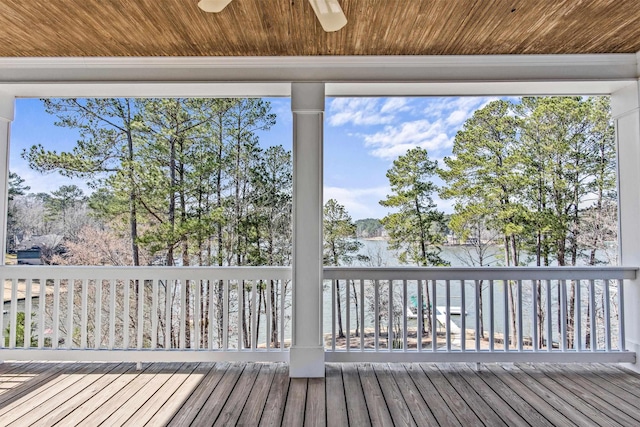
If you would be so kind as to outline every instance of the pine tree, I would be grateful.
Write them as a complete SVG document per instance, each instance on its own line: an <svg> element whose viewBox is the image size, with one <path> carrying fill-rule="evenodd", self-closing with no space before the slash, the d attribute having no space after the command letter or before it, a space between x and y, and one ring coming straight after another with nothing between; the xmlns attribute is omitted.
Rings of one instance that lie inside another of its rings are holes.
<svg viewBox="0 0 640 427"><path fill-rule="evenodd" d="M379 203L383 206L396 209L398 212L387 215L381 221L390 238L389 243L390 249L399 251L399 261L404 264L412 263L421 267L449 265L440 255L440 246L444 241L445 237L443 232L445 228L444 212L437 210L432 196L437 193L437 186L430 180L437 172L437 162L429 159L427 151L421 148L415 148L408 151L393 162L393 166L388 170L386 175L389 180L393 193ZM427 320L423 333L427 331L433 335L436 327L431 322L431 315L432 305L428 285L425 294L426 298ZM418 311L422 313L423 308L418 306Z"/></svg>

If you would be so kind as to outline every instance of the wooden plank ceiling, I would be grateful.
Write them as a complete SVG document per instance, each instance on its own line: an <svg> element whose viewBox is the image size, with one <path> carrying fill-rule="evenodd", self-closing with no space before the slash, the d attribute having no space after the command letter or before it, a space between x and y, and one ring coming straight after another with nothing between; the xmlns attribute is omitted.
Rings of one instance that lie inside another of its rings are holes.
<svg viewBox="0 0 640 427"><path fill-rule="evenodd" d="M1 0L0 5L0 57L82 56L264 56L327 55L429 55L627 53L640 52L640 0L340 0L349 23L337 33L326 33L321 29L307 0L235 0L220 14L206 14L197 7L198 0Z"/></svg>

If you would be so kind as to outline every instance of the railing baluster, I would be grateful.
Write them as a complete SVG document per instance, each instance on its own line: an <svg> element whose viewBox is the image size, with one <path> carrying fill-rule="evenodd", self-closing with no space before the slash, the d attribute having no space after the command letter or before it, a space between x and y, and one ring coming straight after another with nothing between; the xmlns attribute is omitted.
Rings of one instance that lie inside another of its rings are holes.
<svg viewBox="0 0 640 427"><path fill-rule="evenodd" d="M89 282L87 278L82 281L81 309L81 348L86 349L88 345L88 290Z"/></svg>
<svg viewBox="0 0 640 427"><path fill-rule="evenodd" d="M532 308L533 312L532 333L532 347L534 352L537 352L539 349L538 322L538 285L539 281L535 280L531 280L532 292Z"/></svg>
<svg viewBox="0 0 640 427"><path fill-rule="evenodd" d="M151 349L157 349L158 339L158 316L159 318L158 308L159 288L158 279L153 279L152 284L152 298L151 321Z"/></svg>
<svg viewBox="0 0 640 427"><path fill-rule="evenodd" d="M509 325L509 295L511 284L509 280L503 280L503 299L504 313L503 342L503 349L506 353L509 349L510 330Z"/></svg>
<svg viewBox="0 0 640 427"><path fill-rule="evenodd" d="M393 280L389 280L388 290L389 294L388 299L388 314L387 337L387 348L390 353L393 349L393 342L394 338L393 325L394 310L393 303Z"/></svg>
<svg viewBox="0 0 640 427"><path fill-rule="evenodd" d="M198 279L194 281L195 285L194 294L194 322L193 320L194 327L193 348L197 349L201 349L201 329L202 325L201 318L201 293L203 288L202 284L202 280Z"/></svg>
<svg viewBox="0 0 640 427"><path fill-rule="evenodd" d="M257 307L257 297L259 280L254 280L252 288L252 300L250 313L251 319L251 347L254 351L257 347L258 332L257 327L257 319L259 315L259 307Z"/></svg>
<svg viewBox="0 0 640 427"><path fill-rule="evenodd" d="M214 330L216 330L218 326L216 319L217 318L217 314L222 308L217 306L214 312L214 305L216 292L214 290L216 282L209 278L207 280L209 292L208 296L209 298L209 306L208 335L208 348L213 350L214 334Z"/></svg>
<svg viewBox="0 0 640 427"><path fill-rule="evenodd" d="M617 280L618 286L618 303L619 307L618 312L619 338L618 351L626 351L625 332L625 328L624 305L624 282L621 278Z"/></svg>
<svg viewBox="0 0 640 427"><path fill-rule="evenodd" d="M123 318L123 342L122 346L124 349L128 349L130 344L130 308L131 304L130 291L130 281L126 279L122 281L123 291L123 307L124 311Z"/></svg>
<svg viewBox="0 0 640 427"><path fill-rule="evenodd" d="M9 348L16 348L17 330L17 299L18 281L15 277L14 279L12 279L10 316L9 327L10 331L9 338ZM3 306L4 304L4 294L3 296Z"/></svg>
<svg viewBox="0 0 640 427"><path fill-rule="evenodd" d="M374 283L373 296L373 302L374 336L374 346L377 352L380 347L379 339L380 335L380 296L379 291L380 283L377 279Z"/></svg>
<svg viewBox="0 0 640 427"><path fill-rule="evenodd" d="M495 323L494 319L495 315L494 310L495 305L494 304L494 281L489 279L489 349L492 353L494 351L495 339L495 329L494 325Z"/></svg>
<svg viewBox="0 0 640 427"><path fill-rule="evenodd" d="M39 284L38 319L38 348L44 348L45 314L46 298L46 278L39 278ZM0 334L2 336L3 331ZM2 344L4 347L4 342Z"/></svg>
<svg viewBox="0 0 640 427"><path fill-rule="evenodd" d="M423 349L423 337L424 321L423 298L423 285L426 286L426 281L418 280L417 283L418 287L418 291L416 311L417 316L418 320L418 329L416 333L417 342L417 348L420 353Z"/></svg>
<svg viewBox="0 0 640 427"><path fill-rule="evenodd" d="M577 352L582 351L582 313L581 290L581 280L575 280L576 298L575 318L574 327L574 346Z"/></svg>
<svg viewBox="0 0 640 427"><path fill-rule="evenodd" d="M272 285L271 287L272 280L266 280L266 312L265 316L266 324L266 348L268 352L271 348L271 322L273 321L272 314L271 293Z"/></svg>
<svg viewBox="0 0 640 427"><path fill-rule="evenodd" d="M445 315L446 323L446 347L447 351L451 351L451 329L450 325L451 321L451 310L450 281L446 279L445 284L446 288L445 291L445 303L446 311Z"/></svg>
<svg viewBox="0 0 640 427"><path fill-rule="evenodd" d="M436 289L437 285L436 279L431 281L432 289L432 294L431 303L432 311L431 309L432 317L432 352L436 352L438 343L437 332L438 327L437 312L437 293Z"/></svg>
<svg viewBox="0 0 640 427"><path fill-rule="evenodd" d="M32 279L28 278L26 281L25 309L24 332L24 348L27 349L31 347L31 338L32 316Z"/></svg>
<svg viewBox="0 0 640 427"><path fill-rule="evenodd" d="M460 335L460 348L462 352L466 352L466 281L461 279L460 283L461 305L461 311L460 318L461 322Z"/></svg>
<svg viewBox="0 0 640 427"><path fill-rule="evenodd" d="M365 315L364 302L365 288L364 279L360 279L360 350L364 350L365 346L364 344L365 330Z"/></svg>
<svg viewBox="0 0 640 427"><path fill-rule="evenodd" d="M65 348L69 349L73 348L73 331L74 297L74 287L75 281L72 279L68 279L67 284L67 330L65 340ZM26 317L25 319L25 327L26 325Z"/></svg>
<svg viewBox="0 0 640 427"><path fill-rule="evenodd" d="M172 323L173 317L173 306L172 302L173 298L173 286L174 280L168 279L164 281L166 285L165 288L165 349L170 349L173 347L172 338L172 331L173 327Z"/></svg>
<svg viewBox="0 0 640 427"><path fill-rule="evenodd" d="M552 334L553 330L552 319L552 298L551 281L546 279L547 289L547 331L547 344L546 342L548 352L552 351Z"/></svg>
<svg viewBox="0 0 640 427"><path fill-rule="evenodd" d="M280 340L281 342L280 347L280 351L285 351L285 333L284 335L285 329L285 295L286 281L282 280L280 282L280 310L279 314L280 318Z"/></svg>
<svg viewBox="0 0 640 427"><path fill-rule="evenodd" d="M403 296L402 301L403 305L402 310L403 320L403 324L402 328L403 332L403 352L407 352L408 341L407 320L407 306L408 302L407 295L408 294L407 289L407 280L403 280Z"/></svg>
<svg viewBox="0 0 640 427"><path fill-rule="evenodd" d="M54 283L54 288L53 311L53 329L52 348L57 349L59 344L59 325L60 317L59 319L60 311L60 280L55 278ZM10 340L10 344L14 347L14 340ZM13 312L13 306L12 309Z"/></svg>
<svg viewBox="0 0 640 427"><path fill-rule="evenodd" d="M604 313L605 339L605 347L607 352L611 352L611 325L610 306L611 302L610 295L610 288L608 279L603 279L604 289L603 307Z"/></svg>
<svg viewBox="0 0 640 427"><path fill-rule="evenodd" d="M137 329L137 349L143 349L144 331L144 318L145 284L145 280L133 281L133 285L137 287L137 297L138 301L137 308L138 312Z"/></svg>
<svg viewBox="0 0 640 427"><path fill-rule="evenodd" d="M188 280L181 279L179 282L180 289L179 326L179 345L180 349L186 348L186 329L188 320L186 315L187 301L186 297L187 295Z"/></svg>
<svg viewBox="0 0 640 427"><path fill-rule="evenodd" d="M481 322L480 321L480 306L481 300L482 282L476 279L475 284L475 351L478 352L480 351L480 339L481 335L480 326Z"/></svg>
<svg viewBox="0 0 640 427"><path fill-rule="evenodd" d="M517 331L518 339L517 348L519 352L523 351L524 340L523 333L523 312L522 314L523 306L522 281L523 280L518 280L517 285Z"/></svg>
<svg viewBox="0 0 640 427"><path fill-rule="evenodd" d="M567 295L566 280L561 280L558 284L560 287L560 302L559 300L560 308L560 319L561 323L560 327L561 333L561 351L565 352L567 349L567 323L568 319L567 312Z"/></svg>
<svg viewBox="0 0 640 427"><path fill-rule="evenodd" d="M336 345L336 321L337 301L336 290L338 283L337 279L331 282L331 304L332 322L331 345L332 351L335 351Z"/></svg>
<svg viewBox="0 0 640 427"><path fill-rule="evenodd" d="M228 335L230 320L230 300L229 302L230 294L230 280L224 280L223 283L223 350L225 351L229 349L229 333Z"/></svg>
<svg viewBox="0 0 640 427"><path fill-rule="evenodd" d="M374 286L374 343L375 351L379 351L379 333L380 329L379 320L379 281L375 279Z"/></svg>
<svg viewBox="0 0 640 427"><path fill-rule="evenodd" d="M589 306L590 314L589 312L590 320L590 350L594 353L597 349L597 334L596 315L595 311L596 307L595 300L595 281L590 279L589 286Z"/></svg>
<svg viewBox="0 0 640 427"><path fill-rule="evenodd" d="M113 349L115 345L116 316L116 284L117 280L111 278L110 283L110 293L109 316L109 349Z"/></svg>
<svg viewBox="0 0 640 427"><path fill-rule="evenodd" d="M349 280L345 280L345 301L346 327L346 351L350 351L351 333L351 323L350 319L351 307L351 300L349 284Z"/></svg>
<svg viewBox="0 0 640 427"><path fill-rule="evenodd" d="M102 288L103 286L102 279L95 279L95 286L96 287L95 294L95 307L96 313L95 328L94 349L101 349L102 339Z"/></svg>
<svg viewBox="0 0 640 427"><path fill-rule="evenodd" d="M244 280L238 280L237 283L238 305L238 316L237 320L238 334L238 342L237 349L241 351L244 347L243 339L244 337L244 333L242 329L242 319L244 315L245 311L244 303L243 299L244 299Z"/></svg>

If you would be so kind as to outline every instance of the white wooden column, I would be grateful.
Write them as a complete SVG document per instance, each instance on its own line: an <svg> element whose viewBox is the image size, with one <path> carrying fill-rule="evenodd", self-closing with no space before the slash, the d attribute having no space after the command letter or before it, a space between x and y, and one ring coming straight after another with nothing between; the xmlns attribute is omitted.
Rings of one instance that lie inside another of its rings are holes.
<svg viewBox="0 0 640 427"><path fill-rule="evenodd" d="M640 82L635 82L624 88L613 93L611 98L612 112L616 127L616 134L618 154L619 217L619 236L621 265L639 267L640 263ZM640 274L635 280L627 283L624 289L625 305L624 309L625 321L626 349L635 352L640 360ZM631 368L640 372L639 359Z"/></svg>
<svg viewBox="0 0 640 427"><path fill-rule="evenodd" d="M292 331L293 341L290 353L290 377L324 377L324 350L322 336L322 251L323 155L323 124L325 99L323 83L292 83L291 105L293 116L293 315Z"/></svg>
<svg viewBox="0 0 640 427"><path fill-rule="evenodd" d="M2 255L0 258L0 266L5 264L6 243L7 221L8 191L9 163L9 155L10 125L14 118L14 109L15 99L14 97L0 92L0 250Z"/></svg>

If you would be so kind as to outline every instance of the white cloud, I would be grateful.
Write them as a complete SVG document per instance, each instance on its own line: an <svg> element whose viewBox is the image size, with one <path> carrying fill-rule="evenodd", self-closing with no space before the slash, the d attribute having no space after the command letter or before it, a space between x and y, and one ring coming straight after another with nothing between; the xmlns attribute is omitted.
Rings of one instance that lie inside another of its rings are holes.
<svg viewBox="0 0 640 427"><path fill-rule="evenodd" d="M419 120L403 123L397 126L387 126L381 131L374 134L364 136L365 146L372 148L371 155L385 159L393 159L412 148L419 147L424 148L432 154L446 148L451 147L453 143L453 139L447 134L447 130L441 121L431 122L427 120Z"/></svg>
<svg viewBox="0 0 640 427"><path fill-rule="evenodd" d="M472 116L473 112L484 107L489 103L500 98L494 97L457 97L455 98L446 98L442 99L437 102L429 104L423 112L429 116L440 118L445 118L445 123L450 126L458 127L465 121Z"/></svg>
<svg viewBox="0 0 640 427"><path fill-rule="evenodd" d="M352 188L332 187L324 186L324 202L334 198L339 204L343 205L354 220L366 218L382 218L388 213L387 209L379 205L379 201L385 199L390 192L390 188L386 186L382 187L364 188Z"/></svg>
<svg viewBox="0 0 640 427"><path fill-rule="evenodd" d="M410 110L410 107L408 106L409 100L406 98L401 98L395 97L393 98L388 98L381 107L380 112L383 113L387 113L402 112Z"/></svg>
<svg viewBox="0 0 640 427"><path fill-rule="evenodd" d="M375 98L336 98L330 103L329 108L328 121L331 126L340 126L348 124L362 126L366 126L388 124L395 120L395 114L402 111L406 111L409 107L407 105L408 101L404 98L391 98L383 100Z"/></svg>

